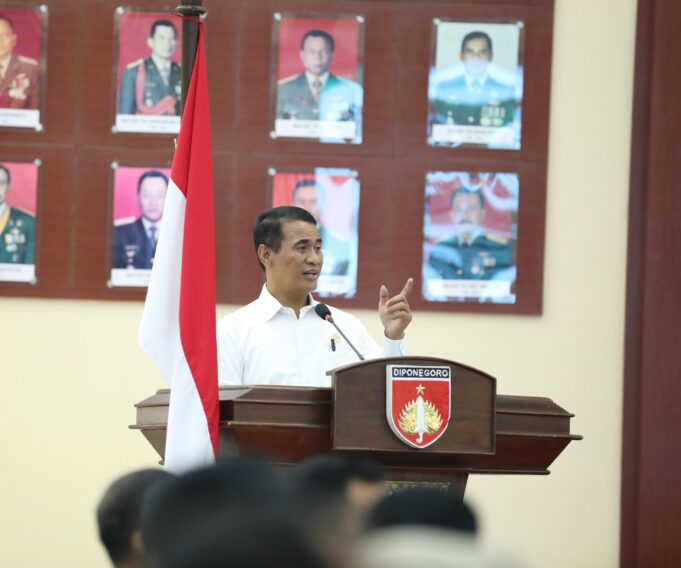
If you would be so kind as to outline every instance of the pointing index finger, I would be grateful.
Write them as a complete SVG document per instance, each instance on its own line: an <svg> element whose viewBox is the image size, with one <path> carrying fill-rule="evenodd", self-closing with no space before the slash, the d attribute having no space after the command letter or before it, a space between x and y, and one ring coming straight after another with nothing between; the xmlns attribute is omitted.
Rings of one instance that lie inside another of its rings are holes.
<svg viewBox="0 0 681 568"><path fill-rule="evenodd" d="M400 294L404 296L405 298L409 296L412 290L413 284L413 278L409 278L406 283Z"/></svg>

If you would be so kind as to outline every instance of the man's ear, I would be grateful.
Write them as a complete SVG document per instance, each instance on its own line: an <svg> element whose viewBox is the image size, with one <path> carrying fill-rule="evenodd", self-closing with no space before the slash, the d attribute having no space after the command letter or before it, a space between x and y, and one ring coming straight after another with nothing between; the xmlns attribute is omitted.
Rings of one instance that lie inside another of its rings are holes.
<svg viewBox="0 0 681 568"><path fill-rule="evenodd" d="M260 261L266 268L271 264L272 256L272 250L268 246L264 244L260 244L257 250L257 254Z"/></svg>
<svg viewBox="0 0 681 568"><path fill-rule="evenodd" d="M149 49L152 50L153 48L153 41L151 37L149 37L146 42Z"/></svg>

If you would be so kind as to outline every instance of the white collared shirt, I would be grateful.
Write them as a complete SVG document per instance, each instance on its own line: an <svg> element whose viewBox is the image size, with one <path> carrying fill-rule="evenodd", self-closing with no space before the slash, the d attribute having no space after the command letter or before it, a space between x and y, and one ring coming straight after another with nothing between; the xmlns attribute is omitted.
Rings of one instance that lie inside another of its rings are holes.
<svg viewBox="0 0 681 568"><path fill-rule="evenodd" d="M310 304L301 308L299 319L292 308L283 307L264 287L258 299L222 319L217 326L218 374L220 386L248 384L326 387L331 387L331 377L326 375L327 370L358 361L356 354L330 323L321 319L315 312L316 301L310 296ZM371 337L362 323L355 317L340 310L330 307L335 322L366 359L406 355L406 341L384 338L382 350ZM334 339L335 351L331 346Z"/></svg>

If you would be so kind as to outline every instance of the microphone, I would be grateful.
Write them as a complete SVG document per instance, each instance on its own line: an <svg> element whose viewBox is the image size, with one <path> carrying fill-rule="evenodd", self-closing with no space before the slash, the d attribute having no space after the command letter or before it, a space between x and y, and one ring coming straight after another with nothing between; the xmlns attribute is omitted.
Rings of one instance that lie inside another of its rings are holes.
<svg viewBox="0 0 681 568"><path fill-rule="evenodd" d="M354 346L337 325L334 321L332 317L330 309L327 305L322 303L318 303L315 307L315 311L318 316L323 319L331 323L357 355L360 360L364 361L365 359L362 355Z"/></svg>

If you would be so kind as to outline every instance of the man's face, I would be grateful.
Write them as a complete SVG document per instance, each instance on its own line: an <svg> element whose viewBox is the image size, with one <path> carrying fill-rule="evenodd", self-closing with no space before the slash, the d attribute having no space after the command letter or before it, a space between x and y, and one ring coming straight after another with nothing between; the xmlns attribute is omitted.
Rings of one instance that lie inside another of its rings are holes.
<svg viewBox="0 0 681 568"><path fill-rule="evenodd" d="M163 178L155 177L151 177L145 179L142 183L138 196L139 204L142 216L153 223L160 221L162 217L166 194L167 190L167 186Z"/></svg>
<svg viewBox="0 0 681 568"><path fill-rule="evenodd" d="M471 193L462 193L456 195L452 203L451 215L452 221L456 226L465 225L473 225L478 226L482 225L483 211L478 195Z"/></svg>
<svg viewBox="0 0 681 568"><path fill-rule="evenodd" d="M314 291L317 286L317 281L322 267L323 259L321 249L321 238L316 225L302 221L284 222L282 227L283 239L278 253L268 248L270 261L266 271L267 283L285 294L295 295Z"/></svg>
<svg viewBox="0 0 681 568"><path fill-rule="evenodd" d="M8 177L5 171L0 169L0 206L6 203L7 196L9 191L9 182Z"/></svg>
<svg viewBox="0 0 681 568"><path fill-rule="evenodd" d="M292 205L305 209L316 219L318 224L320 221L321 213L318 200L316 187L312 186L305 186L297 189L292 201Z"/></svg>
<svg viewBox="0 0 681 568"><path fill-rule="evenodd" d="M147 40L148 47L151 49L152 54L162 59L170 60L175 52L177 45L177 39L174 28L167 26L158 26L155 30L154 35Z"/></svg>
<svg viewBox="0 0 681 568"><path fill-rule="evenodd" d="M0 59L3 59L11 55L16 44L17 38L16 34L15 34L7 21L0 19Z"/></svg>
<svg viewBox="0 0 681 568"><path fill-rule="evenodd" d="M328 71L332 60L333 55L326 40L321 37L307 37L300 52L301 60L306 70L313 75L322 75Z"/></svg>
<svg viewBox="0 0 681 568"><path fill-rule="evenodd" d="M467 41L460 55L460 59L463 63L467 74L473 77L480 77L486 73L487 67L492 60L492 54L486 40L482 38L477 38Z"/></svg>

